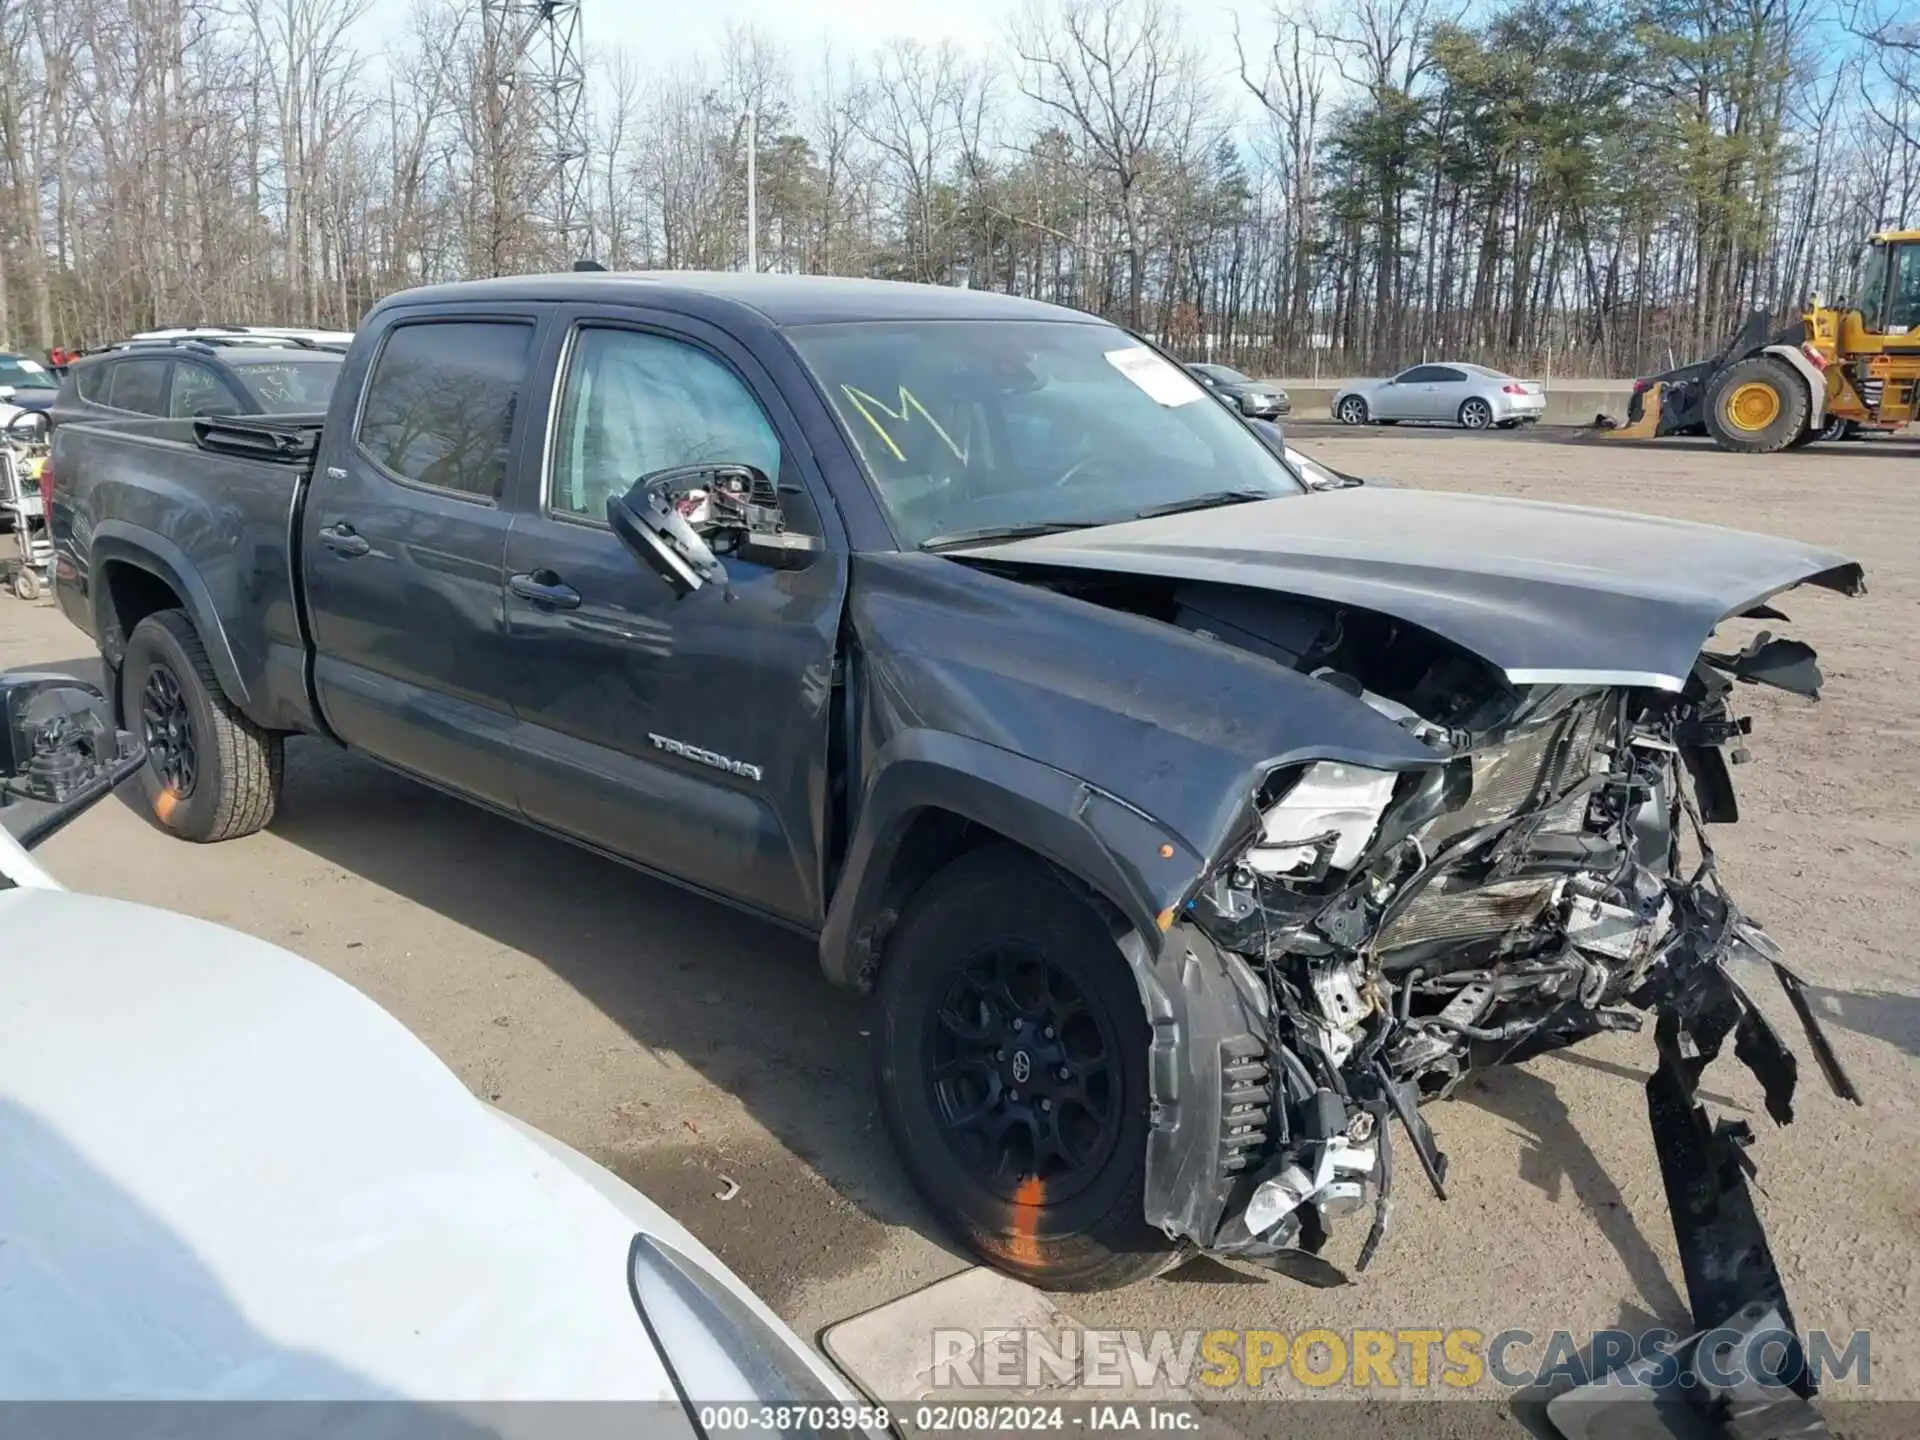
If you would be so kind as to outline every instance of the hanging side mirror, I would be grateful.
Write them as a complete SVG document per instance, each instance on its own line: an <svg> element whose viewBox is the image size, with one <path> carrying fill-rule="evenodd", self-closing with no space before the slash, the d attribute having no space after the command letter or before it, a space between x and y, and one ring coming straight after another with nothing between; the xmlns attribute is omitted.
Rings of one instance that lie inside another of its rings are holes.
<svg viewBox="0 0 1920 1440"><path fill-rule="evenodd" d="M609 525L628 550L662 576L677 593L687 595L711 582L726 580L724 568L680 506L698 486L695 479L712 474L712 467L678 467L640 478L625 495L610 497L607 507Z"/></svg>
<svg viewBox="0 0 1920 1440"><path fill-rule="evenodd" d="M625 495L608 501L609 522L625 545L683 595L727 576L720 556L727 555L773 569L798 570L812 563L824 548L818 537L787 531L776 486L765 473L750 465L727 464L677 467L645 476Z"/></svg>
<svg viewBox="0 0 1920 1440"><path fill-rule="evenodd" d="M21 410L7 421L4 428L6 437L18 443L36 446L46 440L50 427L50 418L46 412L35 410Z"/></svg>

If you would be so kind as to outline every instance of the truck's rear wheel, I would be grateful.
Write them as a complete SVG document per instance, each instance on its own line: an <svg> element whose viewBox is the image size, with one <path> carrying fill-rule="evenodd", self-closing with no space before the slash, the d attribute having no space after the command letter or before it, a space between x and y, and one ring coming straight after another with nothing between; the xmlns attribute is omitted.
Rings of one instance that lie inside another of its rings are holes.
<svg viewBox="0 0 1920 1440"><path fill-rule="evenodd" d="M1117 1287L1164 1270L1184 1252L1143 1219L1149 1031L1134 981L1102 918L1043 864L1009 846L968 852L941 871L914 897L888 945L880 979L874 1049L881 1110L906 1169L922 1198L981 1260L1044 1289L1087 1290Z"/></svg>
<svg viewBox="0 0 1920 1440"><path fill-rule="evenodd" d="M185 611L175 609L147 616L132 631L120 669L120 695L125 723L141 737L147 748L147 762L140 771L140 783L156 820L171 834L198 842L212 842L254 833L269 823L276 807L283 773L283 736L256 727L226 699L202 643Z"/></svg>
<svg viewBox="0 0 1920 1440"><path fill-rule="evenodd" d="M1717 378L1708 401L1706 416L1710 433L1721 448L1739 453L1770 453L1784 449L1807 429L1810 401L1806 381L1792 367L1773 357L1752 357L1730 367Z"/></svg>

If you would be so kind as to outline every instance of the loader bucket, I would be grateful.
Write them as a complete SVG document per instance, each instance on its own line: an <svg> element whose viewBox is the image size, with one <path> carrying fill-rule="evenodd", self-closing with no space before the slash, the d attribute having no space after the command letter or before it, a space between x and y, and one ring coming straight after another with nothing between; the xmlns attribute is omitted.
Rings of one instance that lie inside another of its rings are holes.
<svg viewBox="0 0 1920 1440"><path fill-rule="evenodd" d="M1665 387L1664 383L1656 381L1634 395L1629 404L1626 421L1622 424L1604 424L1599 426L1600 431L1607 439L1651 439L1659 437Z"/></svg>

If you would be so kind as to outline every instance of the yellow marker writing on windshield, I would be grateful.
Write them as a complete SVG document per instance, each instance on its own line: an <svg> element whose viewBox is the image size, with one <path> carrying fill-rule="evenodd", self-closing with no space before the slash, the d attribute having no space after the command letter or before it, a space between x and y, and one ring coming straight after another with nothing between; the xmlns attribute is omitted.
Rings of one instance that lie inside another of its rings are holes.
<svg viewBox="0 0 1920 1440"><path fill-rule="evenodd" d="M909 411L916 412L933 430L956 458L965 463L968 455L950 436L912 392L903 386L898 391L898 410L891 409L871 394L843 384L842 391L897 459L904 463L907 457L892 437L875 417L874 410L903 425L909 420Z"/></svg>

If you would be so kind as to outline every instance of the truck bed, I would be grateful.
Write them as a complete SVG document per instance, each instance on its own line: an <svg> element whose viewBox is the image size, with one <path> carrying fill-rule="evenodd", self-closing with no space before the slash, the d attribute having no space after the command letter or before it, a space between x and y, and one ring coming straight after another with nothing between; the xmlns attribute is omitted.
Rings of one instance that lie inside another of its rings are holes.
<svg viewBox="0 0 1920 1440"><path fill-rule="evenodd" d="M190 613L227 692L257 724L279 730L313 729L298 592L297 519L322 421L319 415L217 419L150 419L72 423L59 427L54 437L56 592L67 616L98 640L109 662L117 665L126 637L100 618L99 596L116 587L139 600L130 613L147 613L176 603Z"/></svg>

